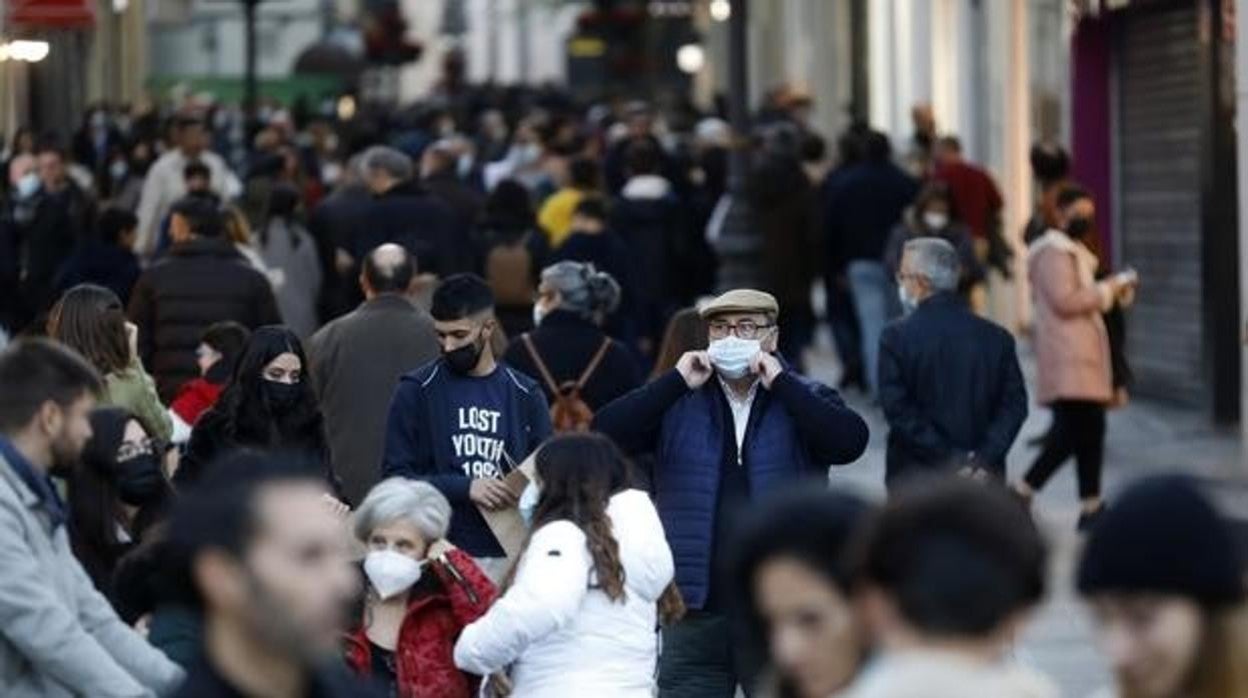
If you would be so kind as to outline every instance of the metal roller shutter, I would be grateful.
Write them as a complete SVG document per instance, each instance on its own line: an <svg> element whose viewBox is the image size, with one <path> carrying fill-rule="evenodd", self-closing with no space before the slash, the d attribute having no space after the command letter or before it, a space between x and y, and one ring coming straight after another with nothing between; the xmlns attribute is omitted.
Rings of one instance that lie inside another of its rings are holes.
<svg viewBox="0 0 1248 698"><path fill-rule="evenodd" d="M1201 230L1201 112L1200 59L1195 2L1184 5L1128 14L1122 26L1118 49L1119 243L1122 263L1138 269L1142 283L1135 306L1128 317L1127 347L1138 393L1196 405L1207 405L1212 398L1203 365Z"/></svg>

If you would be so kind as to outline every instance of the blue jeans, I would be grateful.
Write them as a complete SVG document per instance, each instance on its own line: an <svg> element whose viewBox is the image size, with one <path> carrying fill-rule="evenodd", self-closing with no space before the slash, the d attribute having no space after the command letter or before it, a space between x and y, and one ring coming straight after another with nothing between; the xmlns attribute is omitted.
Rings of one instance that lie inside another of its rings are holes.
<svg viewBox="0 0 1248 698"><path fill-rule="evenodd" d="M863 367L868 392L875 398L878 392L879 341L884 328L890 320L900 315L900 303L897 297L896 284L890 277L882 261L858 260L850 263L847 269L847 275L852 292L855 312L860 327Z"/></svg>

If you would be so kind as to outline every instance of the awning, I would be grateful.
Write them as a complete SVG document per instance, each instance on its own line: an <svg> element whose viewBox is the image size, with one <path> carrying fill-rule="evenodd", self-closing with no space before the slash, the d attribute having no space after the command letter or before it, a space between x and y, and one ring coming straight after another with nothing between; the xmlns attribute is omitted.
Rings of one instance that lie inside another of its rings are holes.
<svg viewBox="0 0 1248 698"><path fill-rule="evenodd" d="M66 29L92 28L95 23L94 1L90 0L7 0L3 3L8 6L6 16L7 26L19 28Z"/></svg>

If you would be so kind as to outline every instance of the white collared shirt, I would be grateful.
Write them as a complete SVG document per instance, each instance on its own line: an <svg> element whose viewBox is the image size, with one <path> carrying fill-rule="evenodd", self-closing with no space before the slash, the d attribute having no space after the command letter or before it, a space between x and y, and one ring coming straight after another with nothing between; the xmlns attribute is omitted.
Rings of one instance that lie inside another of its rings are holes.
<svg viewBox="0 0 1248 698"><path fill-rule="evenodd" d="M752 409L752 405L757 394L760 381L755 380L744 398L740 398L725 380L720 379L720 383L729 406L733 417L736 442L737 446L737 465L743 465L743 444Z"/></svg>

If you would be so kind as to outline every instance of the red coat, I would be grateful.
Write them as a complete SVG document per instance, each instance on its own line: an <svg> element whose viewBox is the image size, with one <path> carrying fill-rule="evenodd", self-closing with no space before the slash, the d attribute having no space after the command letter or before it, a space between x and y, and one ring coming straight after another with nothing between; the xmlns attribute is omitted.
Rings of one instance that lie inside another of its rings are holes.
<svg viewBox="0 0 1248 698"><path fill-rule="evenodd" d="M200 377L187 382L180 390L170 405L171 409L187 424L193 426L200 415L215 405L224 389L225 385L213 383Z"/></svg>
<svg viewBox="0 0 1248 698"><path fill-rule="evenodd" d="M395 655L398 695L402 698L471 698L476 695L479 679L458 670L453 661L454 646L463 629L485 613L497 597L497 591L493 584L479 569L468 555L457 549L447 554L447 561L458 574L458 578L442 564L432 561L426 568L426 573L433 572L437 578L437 590L412 596L400 630ZM355 672L366 677L371 671L371 648L363 625L346 637L346 661Z"/></svg>

